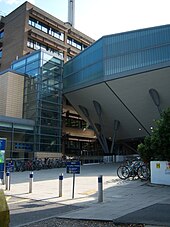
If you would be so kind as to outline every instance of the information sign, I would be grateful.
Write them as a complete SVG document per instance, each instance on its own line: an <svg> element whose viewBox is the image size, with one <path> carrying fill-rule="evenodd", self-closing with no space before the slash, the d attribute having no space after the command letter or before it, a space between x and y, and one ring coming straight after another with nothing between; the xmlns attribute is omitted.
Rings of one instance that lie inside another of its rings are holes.
<svg viewBox="0 0 170 227"><path fill-rule="evenodd" d="M68 162L67 163L66 168L66 172L72 174L80 174L80 161L70 161Z"/></svg>
<svg viewBox="0 0 170 227"><path fill-rule="evenodd" d="M14 165L13 161L9 161L11 162L6 163L6 172L14 172Z"/></svg>
<svg viewBox="0 0 170 227"><path fill-rule="evenodd" d="M5 157L5 153L6 139L2 138L0 138L0 179L3 179L4 177L4 167Z"/></svg>
<svg viewBox="0 0 170 227"><path fill-rule="evenodd" d="M6 143L6 139L1 139L0 137L0 150L5 150Z"/></svg>
<svg viewBox="0 0 170 227"><path fill-rule="evenodd" d="M66 167L66 172L70 174L70 173L73 174L73 185L72 198L73 200L74 196L75 182L75 174L80 174L80 161L68 161Z"/></svg>

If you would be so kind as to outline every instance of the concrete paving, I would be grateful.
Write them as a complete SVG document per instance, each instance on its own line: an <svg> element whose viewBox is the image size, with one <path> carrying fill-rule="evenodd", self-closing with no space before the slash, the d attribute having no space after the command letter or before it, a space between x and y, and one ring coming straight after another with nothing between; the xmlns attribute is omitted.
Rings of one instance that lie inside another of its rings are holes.
<svg viewBox="0 0 170 227"><path fill-rule="evenodd" d="M110 163L108 164L103 164L85 165L81 166L80 174L76 174L74 192L73 194L73 174L67 174L65 168L35 171L34 172L33 192L29 194L29 172L14 172L11 176L11 187L10 191L5 191L6 196L11 197L15 197L23 199L31 199L60 204L65 205L73 205L78 207L78 208L54 215L61 218L83 219L104 220L111 220L115 223L135 223L156 226L170 226L170 186L160 185L154 185L148 182L137 180L128 180L122 181L117 177L116 172L118 164ZM103 202L99 202L98 183L98 178L101 174L103 177ZM59 175L63 173L64 178L62 182L62 197L59 197ZM0 188L6 189L4 185L0 185ZM7 203L10 204L10 198Z"/></svg>

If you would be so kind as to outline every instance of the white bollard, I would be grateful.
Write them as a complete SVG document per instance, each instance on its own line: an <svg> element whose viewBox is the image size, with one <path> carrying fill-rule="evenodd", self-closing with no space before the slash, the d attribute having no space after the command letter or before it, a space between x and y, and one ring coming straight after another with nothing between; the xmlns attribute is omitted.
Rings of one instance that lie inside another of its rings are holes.
<svg viewBox="0 0 170 227"><path fill-rule="evenodd" d="M10 172L6 172L6 190L10 190Z"/></svg>
<svg viewBox="0 0 170 227"><path fill-rule="evenodd" d="M33 172L30 172L29 177L29 193L32 193L33 183Z"/></svg>
<svg viewBox="0 0 170 227"><path fill-rule="evenodd" d="M103 176L101 174L98 178L98 202L103 202L103 178L102 180Z"/></svg>
<svg viewBox="0 0 170 227"><path fill-rule="evenodd" d="M59 197L62 197L62 183L63 179L63 175L62 173L59 177Z"/></svg>

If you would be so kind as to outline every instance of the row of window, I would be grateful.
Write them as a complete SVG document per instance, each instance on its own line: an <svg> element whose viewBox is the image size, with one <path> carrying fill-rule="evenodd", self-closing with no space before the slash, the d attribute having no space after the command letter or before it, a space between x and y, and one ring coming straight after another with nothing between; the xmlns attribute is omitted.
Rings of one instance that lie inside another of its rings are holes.
<svg viewBox="0 0 170 227"><path fill-rule="evenodd" d="M53 28L52 28L49 26L40 21L39 21L34 18L30 17L29 20L29 25L31 25L31 26L36 28L54 37L63 41L64 41L64 34L57 30Z"/></svg>
<svg viewBox="0 0 170 227"><path fill-rule="evenodd" d="M68 44L80 50L84 50L87 46L83 44L78 41L73 39L74 38L68 37L67 40L67 44Z"/></svg>
<svg viewBox="0 0 170 227"><path fill-rule="evenodd" d="M63 59L64 55L63 56L63 52L59 52L59 51L47 46L48 45L45 45L41 43L31 39L28 39L27 44L28 47L33 49L36 50L42 49L43 50L49 51L49 52L57 54L59 58Z"/></svg>
<svg viewBox="0 0 170 227"><path fill-rule="evenodd" d="M42 22L37 20L37 19L30 17L29 20L29 25L36 28L37 29L42 31L62 41L64 41L64 33L61 32L49 26ZM87 46L78 41L73 39L74 38L68 37L67 39L67 43L72 46L80 50L84 50Z"/></svg>
<svg viewBox="0 0 170 227"><path fill-rule="evenodd" d="M79 155L83 155L83 152L85 155L85 151L89 151L92 150L94 152L96 150L97 146L96 142L84 141L80 141L68 140L66 144L65 143L66 147L66 151L68 152L68 150L74 149L74 152L79 151Z"/></svg>
<svg viewBox="0 0 170 227"><path fill-rule="evenodd" d="M70 118L65 118L65 125L66 127L81 128L83 129L86 128L86 122L80 119Z"/></svg>

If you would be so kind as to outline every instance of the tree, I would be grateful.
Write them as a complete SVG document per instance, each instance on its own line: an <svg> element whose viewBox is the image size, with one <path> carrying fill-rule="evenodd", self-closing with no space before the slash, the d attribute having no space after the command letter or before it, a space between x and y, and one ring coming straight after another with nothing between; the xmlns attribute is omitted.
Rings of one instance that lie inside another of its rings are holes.
<svg viewBox="0 0 170 227"><path fill-rule="evenodd" d="M138 150L143 160L148 162L152 160L169 161L170 161L170 108L169 108L163 112L160 119L156 121L156 127L154 128L152 133L151 136L148 136L144 138L144 142L138 145Z"/></svg>

